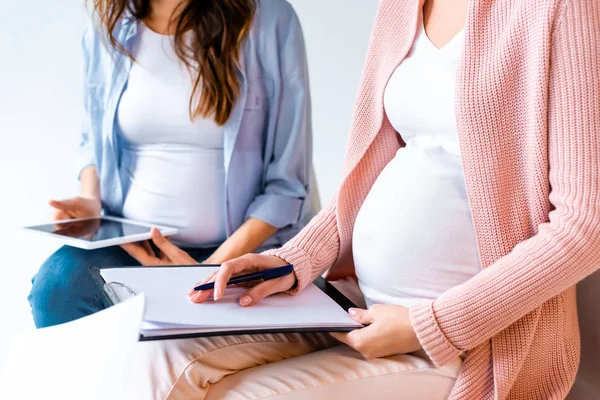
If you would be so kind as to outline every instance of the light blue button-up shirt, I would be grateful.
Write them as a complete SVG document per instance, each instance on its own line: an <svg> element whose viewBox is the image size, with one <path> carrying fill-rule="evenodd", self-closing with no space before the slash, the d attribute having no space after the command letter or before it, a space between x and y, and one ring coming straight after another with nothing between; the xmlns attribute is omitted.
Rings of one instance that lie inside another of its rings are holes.
<svg viewBox="0 0 600 400"><path fill-rule="evenodd" d="M242 50L238 73L241 84L241 94L228 121L224 126L224 159L226 175L226 230L229 237L248 217L255 217L280 229L267 245L281 245L297 233L310 211L310 186L312 141L310 99L305 48L302 32L298 19L291 5L284 0L259 0L252 28ZM126 56L109 48L100 29L92 23L87 27L83 37L85 124L81 138L78 170L94 164L99 174L102 199L105 212L115 215L121 215L124 198L120 169L121 160L119 128L115 118L119 101L127 83L132 61ZM139 21L130 16L124 16L115 29L114 36L127 50L136 42Z"/></svg>

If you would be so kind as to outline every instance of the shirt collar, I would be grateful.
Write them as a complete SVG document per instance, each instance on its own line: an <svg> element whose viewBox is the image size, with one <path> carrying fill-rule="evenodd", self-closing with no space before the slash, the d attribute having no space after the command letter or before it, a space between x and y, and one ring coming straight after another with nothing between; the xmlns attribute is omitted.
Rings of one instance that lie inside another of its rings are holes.
<svg viewBox="0 0 600 400"><path fill-rule="evenodd" d="M138 27L139 21L132 13L129 9L126 9L122 17L122 43L125 47L128 41L137 35L138 31Z"/></svg>

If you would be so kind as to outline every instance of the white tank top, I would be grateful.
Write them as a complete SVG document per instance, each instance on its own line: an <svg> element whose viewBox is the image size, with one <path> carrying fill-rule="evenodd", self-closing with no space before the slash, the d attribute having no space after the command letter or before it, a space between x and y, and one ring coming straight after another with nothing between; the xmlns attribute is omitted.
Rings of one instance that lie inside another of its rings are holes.
<svg viewBox="0 0 600 400"><path fill-rule="evenodd" d="M369 306L376 303L399 304L408 307L416 303L436 298L445 291L466 281L480 271L479 260L471 214L466 194L455 116L454 102L456 72L463 42L462 32L441 49L435 48L422 28L409 54L396 70L388 83L384 96L384 107L389 120L406 144L380 174L359 212L353 234L353 255L360 287Z"/></svg>
<svg viewBox="0 0 600 400"><path fill-rule="evenodd" d="M189 73L175 53L172 37L157 34L141 23L141 31L133 54L136 60L131 69L127 86L119 103L117 118L121 135L121 174L125 190L123 213L125 217L146 222L177 227L180 233L173 238L177 245L195 247L208 247L220 244L226 239L225 210L224 132L212 119L197 118L192 122L189 115L189 104L192 88L192 81Z"/></svg>

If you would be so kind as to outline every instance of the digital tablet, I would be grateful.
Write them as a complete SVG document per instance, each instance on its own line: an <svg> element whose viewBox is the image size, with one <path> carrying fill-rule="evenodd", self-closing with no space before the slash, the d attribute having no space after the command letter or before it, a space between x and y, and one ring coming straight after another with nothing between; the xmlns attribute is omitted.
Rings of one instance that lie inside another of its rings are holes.
<svg viewBox="0 0 600 400"><path fill-rule="evenodd" d="M177 233L177 229L169 227L155 225L114 217L103 216L96 218L86 218L58 221L48 224L25 227L26 230L39 233L56 238L67 245L87 250L91 250L151 239L151 228L155 227L165 236L171 236Z"/></svg>

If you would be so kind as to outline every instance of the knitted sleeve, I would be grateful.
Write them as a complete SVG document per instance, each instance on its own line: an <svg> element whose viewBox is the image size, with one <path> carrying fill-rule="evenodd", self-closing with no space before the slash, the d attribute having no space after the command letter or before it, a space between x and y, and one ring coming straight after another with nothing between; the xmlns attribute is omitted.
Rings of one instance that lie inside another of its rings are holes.
<svg viewBox="0 0 600 400"><path fill-rule="evenodd" d="M263 254L278 256L294 266L294 270L299 285L291 293L296 293L300 291L315 279L334 263L339 253L340 245L336 214L336 197L320 212L314 217L306 227L280 249L269 250Z"/></svg>

